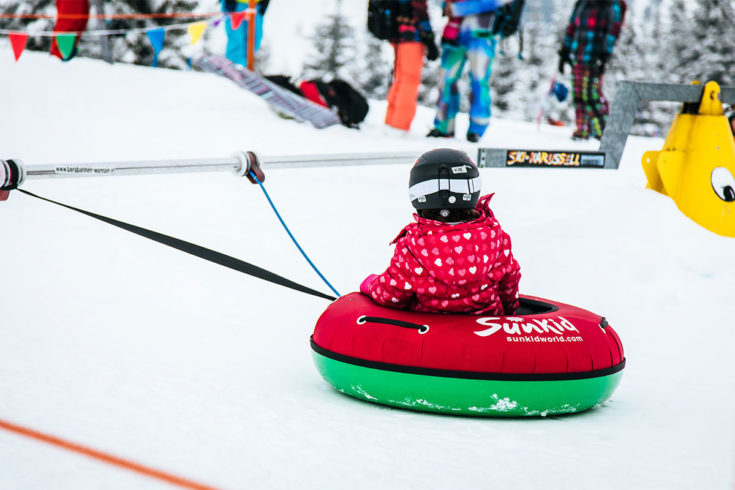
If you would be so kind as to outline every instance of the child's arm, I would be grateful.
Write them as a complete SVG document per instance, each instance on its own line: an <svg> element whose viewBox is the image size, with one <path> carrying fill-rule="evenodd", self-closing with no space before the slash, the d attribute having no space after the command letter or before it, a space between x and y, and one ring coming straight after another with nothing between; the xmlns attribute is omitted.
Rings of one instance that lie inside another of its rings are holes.
<svg viewBox="0 0 735 490"><path fill-rule="evenodd" d="M518 288L521 275L520 272L520 266L512 254L510 238L505 232L502 242L503 250L500 257L506 257L501 266L504 272L498 284L498 289L499 295L505 314L510 315L514 314L519 305L518 296Z"/></svg>
<svg viewBox="0 0 735 490"><path fill-rule="evenodd" d="M388 268L383 274L370 276L365 280L361 286L361 292L369 296L378 304L395 308L407 308L413 299L415 294L412 290L412 278L404 271L412 269L412 265L415 259L410 253L403 253L403 249L399 240L394 255Z"/></svg>
<svg viewBox="0 0 735 490"><path fill-rule="evenodd" d="M508 268L506 273L499 283L499 294L503 307L505 315L510 315L514 314L519 305L519 282L521 277L519 264L514 258L511 253L507 264Z"/></svg>

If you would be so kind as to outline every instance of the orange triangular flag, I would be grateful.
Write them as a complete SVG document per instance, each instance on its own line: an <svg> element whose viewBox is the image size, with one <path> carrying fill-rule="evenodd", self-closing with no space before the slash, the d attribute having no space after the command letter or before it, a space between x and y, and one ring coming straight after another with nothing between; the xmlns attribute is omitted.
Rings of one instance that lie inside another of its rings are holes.
<svg viewBox="0 0 735 490"><path fill-rule="evenodd" d="M244 20L246 15L246 11L242 11L240 12L236 12L231 14L231 21L232 29L235 30L239 29L239 28Z"/></svg>
<svg viewBox="0 0 735 490"><path fill-rule="evenodd" d="M9 32L9 37L14 54L16 62L18 61L20 57L26 46L28 35L27 33L17 32Z"/></svg>

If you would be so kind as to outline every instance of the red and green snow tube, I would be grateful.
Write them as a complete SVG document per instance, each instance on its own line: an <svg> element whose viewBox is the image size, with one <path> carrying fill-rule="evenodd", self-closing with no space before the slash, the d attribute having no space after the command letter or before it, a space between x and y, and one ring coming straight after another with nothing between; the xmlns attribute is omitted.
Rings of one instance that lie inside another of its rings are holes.
<svg viewBox="0 0 735 490"><path fill-rule="evenodd" d="M499 316L421 313L380 307L359 293L351 293L332 303L318 320L311 339L314 361L323 378L340 392L370 402L408 409L449 414L501 417L540 416L581 412L599 405L610 397L620 382L625 362L622 344L617 334L603 317L577 307L540 298L522 295L519 309L514 316Z"/></svg>

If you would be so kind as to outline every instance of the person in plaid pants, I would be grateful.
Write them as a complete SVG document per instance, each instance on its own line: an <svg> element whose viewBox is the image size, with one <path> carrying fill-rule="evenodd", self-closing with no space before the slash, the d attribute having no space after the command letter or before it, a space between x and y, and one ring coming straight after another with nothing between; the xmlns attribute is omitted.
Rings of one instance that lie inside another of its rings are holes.
<svg viewBox="0 0 735 490"><path fill-rule="evenodd" d="M620 32L626 8L625 0L576 0L559 54L559 72L563 74L565 65L569 64L572 68L573 97L575 108L576 129L572 135L572 139L588 139L590 136L601 139L609 109L608 103L602 91L602 81L605 68L612 55L613 49Z"/></svg>

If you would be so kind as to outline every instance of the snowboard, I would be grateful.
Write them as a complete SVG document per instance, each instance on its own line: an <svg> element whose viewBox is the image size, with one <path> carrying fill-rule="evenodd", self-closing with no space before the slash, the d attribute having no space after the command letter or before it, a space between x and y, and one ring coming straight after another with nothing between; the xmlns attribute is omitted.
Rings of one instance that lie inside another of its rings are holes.
<svg viewBox="0 0 735 490"><path fill-rule="evenodd" d="M340 118L330 110L273 83L242 66L233 62L221 55L209 54L199 58L193 63L204 71L214 73L229 79L241 87L262 98L278 113L301 122L308 122L318 129L340 124Z"/></svg>

